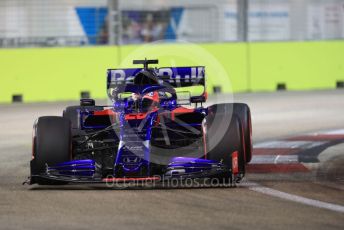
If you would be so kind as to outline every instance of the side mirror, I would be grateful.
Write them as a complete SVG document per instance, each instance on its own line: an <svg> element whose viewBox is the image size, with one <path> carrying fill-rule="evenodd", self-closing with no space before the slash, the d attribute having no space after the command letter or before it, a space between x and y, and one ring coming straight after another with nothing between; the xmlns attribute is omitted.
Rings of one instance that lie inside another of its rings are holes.
<svg viewBox="0 0 344 230"><path fill-rule="evenodd" d="M95 100L93 99L80 99L80 106L95 106Z"/></svg>
<svg viewBox="0 0 344 230"><path fill-rule="evenodd" d="M194 96L190 97L190 102L193 103L202 103L206 102L206 100L205 96L201 95L202 96Z"/></svg>

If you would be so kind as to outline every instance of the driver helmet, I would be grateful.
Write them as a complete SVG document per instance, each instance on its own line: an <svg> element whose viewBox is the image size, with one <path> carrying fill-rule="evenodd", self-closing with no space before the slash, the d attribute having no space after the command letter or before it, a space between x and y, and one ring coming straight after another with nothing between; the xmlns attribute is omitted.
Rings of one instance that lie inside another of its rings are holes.
<svg viewBox="0 0 344 230"><path fill-rule="evenodd" d="M153 101L159 103L159 93L157 91L153 91L149 93L148 93L143 96L143 99L145 99Z"/></svg>
<svg viewBox="0 0 344 230"><path fill-rule="evenodd" d="M157 91L152 91L152 92L145 94L142 98L142 108L145 109L149 109L156 108L158 105L160 101L159 94Z"/></svg>

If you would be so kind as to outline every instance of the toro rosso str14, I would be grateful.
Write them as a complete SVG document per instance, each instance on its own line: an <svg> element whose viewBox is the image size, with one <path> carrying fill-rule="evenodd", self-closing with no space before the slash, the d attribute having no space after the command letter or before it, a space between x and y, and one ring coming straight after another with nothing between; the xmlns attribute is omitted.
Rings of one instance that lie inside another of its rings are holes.
<svg viewBox="0 0 344 230"><path fill-rule="evenodd" d="M129 181L184 179L195 178L216 178L225 183L235 183L240 181L245 174L245 165L250 161L252 153L251 128L251 120L250 109L246 104L238 103L228 103L216 104L206 107L202 104L207 100L205 70L204 66L185 67L150 68L149 64L157 64L158 60L135 60L133 64L143 64L143 68L111 69L107 70L107 89L108 95L112 102L110 106L103 106L95 105L95 101L91 99L81 99L80 105L66 107L61 117L55 116L49 116L39 117L34 124L33 137L32 159L30 163L31 173L29 180L30 184L102 183L112 181L124 182Z"/></svg>

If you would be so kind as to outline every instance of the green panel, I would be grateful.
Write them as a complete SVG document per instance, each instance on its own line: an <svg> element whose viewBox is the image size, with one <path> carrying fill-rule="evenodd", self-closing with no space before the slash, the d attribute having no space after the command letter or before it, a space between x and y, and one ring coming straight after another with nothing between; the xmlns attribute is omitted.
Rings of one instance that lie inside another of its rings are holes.
<svg viewBox="0 0 344 230"><path fill-rule="evenodd" d="M221 86L224 92L237 91L247 91L247 55L246 44L242 43L228 43L218 44L214 43L210 44L191 44L187 43L183 44L177 43L172 44L157 44L140 46L138 45L124 46L120 48L121 58L122 62L120 66L125 67L132 66L132 59L159 59L159 66L183 66L202 65L206 66L206 70L208 91L212 92L213 86Z"/></svg>
<svg viewBox="0 0 344 230"><path fill-rule="evenodd" d="M335 87L336 81L344 79L344 41L325 41L323 42L286 42L264 43L227 43L219 44L213 43L196 45L187 43L183 44L175 43L170 44L140 45L123 46L120 48L112 46L96 47L56 48L0 49L0 103L7 103L11 102L13 94L24 94L24 102L43 101L70 100L79 99L81 91L90 91L93 98L106 98L105 85L107 68L130 67L133 59L156 58L160 60L159 66L178 66L201 65L206 66L208 91L212 92L213 86L221 86L224 92L254 91L275 91L277 83L286 83L288 89L294 90L326 89Z"/></svg>
<svg viewBox="0 0 344 230"><path fill-rule="evenodd" d="M0 76L1 80L0 89L0 102L11 102L13 94L23 94L24 102L43 101L70 100L80 99L80 91L90 91L92 97L99 98L106 98L106 69L110 67L116 66L118 62L117 57L117 47L102 47L82 48L78 48L56 48L0 49Z"/></svg>
<svg viewBox="0 0 344 230"><path fill-rule="evenodd" d="M252 91L275 91L277 83L286 83L288 90L328 89L335 88L337 80L344 80L344 41L325 41L323 42L297 42L275 43L252 43L249 45L250 53L250 71L251 87Z"/></svg>
<svg viewBox="0 0 344 230"><path fill-rule="evenodd" d="M220 65L222 65L226 72L226 76L219 75L216 69L210 74L208 75L209 81L216 85L222 86L225 92L237 92L248 91L247 66L247 48L246 44L242 43L226 43L224 44L208 44L203 46L209 53L213 55ZM224 85L225 77L229 78L229 80L232 85L232 90Z"/></svg>

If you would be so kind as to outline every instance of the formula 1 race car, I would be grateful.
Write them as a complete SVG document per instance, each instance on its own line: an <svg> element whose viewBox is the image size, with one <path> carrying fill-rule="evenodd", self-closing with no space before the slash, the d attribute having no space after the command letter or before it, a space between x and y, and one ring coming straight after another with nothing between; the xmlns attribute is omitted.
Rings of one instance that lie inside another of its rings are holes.
<svg viewBox="0 0 344 230"><path fill-rule="evenodd" d="M252 150L252 134L250 108L244 103L231 103L215 104L208 107L202 105L207 101L205 70L204 66L184 67L150 68L149 64L158 64L158 60L134 60L133 64L143 64L143 68L117 69L108 69L107 74L107 91L112 106L103 106L95 105L94 99L80 99L80 106L69 106L63 112L62 117L54 116L39 117L34 124L33 133L32 159L30 163L31 173L29 180L30 184L102 183L115 182L126 182L152 180L161 181L176 179L215 178L222 182L231 184L239 182L245 174L245 165L251 160Z"/></svg>

